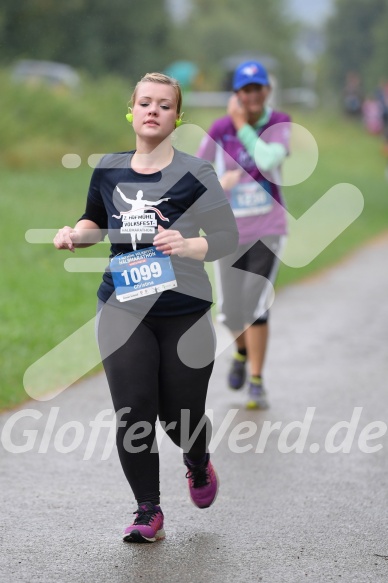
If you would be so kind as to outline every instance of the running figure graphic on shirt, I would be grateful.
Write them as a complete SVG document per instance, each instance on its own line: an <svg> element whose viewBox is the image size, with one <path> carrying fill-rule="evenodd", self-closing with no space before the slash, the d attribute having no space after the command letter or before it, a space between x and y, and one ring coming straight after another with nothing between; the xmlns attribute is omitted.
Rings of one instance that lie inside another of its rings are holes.
<svg viewBox="0 0 388 583"><path fill-rule="evenodd" d="M151 201L143 199L143 191L139 190L136 195L136 199L130 199L125 196L118 186L115 187L122 199L132 207L130 211L123 211L118 215L113 215L114 218L122 219L122 226L120 230L121 233L129 233L131 236L131 242L134 250L136 250L136 241L140 241L143 233L155 234L157 226L157 221L154 213L157 213L161 220L169 222L169 219L162 214L159 209L154 208L163 202L169 200L169 198L162 198L156 201ZM152 212L145 212L147 211L154 211Z"/></svg>

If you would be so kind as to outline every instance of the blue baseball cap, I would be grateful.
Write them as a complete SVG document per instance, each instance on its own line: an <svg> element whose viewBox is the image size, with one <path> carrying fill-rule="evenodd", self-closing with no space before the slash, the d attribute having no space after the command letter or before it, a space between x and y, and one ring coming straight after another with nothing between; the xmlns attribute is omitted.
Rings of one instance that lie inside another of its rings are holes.
<svg viewBox="0 0 388 583"><path fill-rule="evenodd" d="M236 91L247 85L252 83L269 86L270 84L267 71L264 66L260 63L256 61L247 61L238 66L234 73L233 82L233 90Z"/></svg>

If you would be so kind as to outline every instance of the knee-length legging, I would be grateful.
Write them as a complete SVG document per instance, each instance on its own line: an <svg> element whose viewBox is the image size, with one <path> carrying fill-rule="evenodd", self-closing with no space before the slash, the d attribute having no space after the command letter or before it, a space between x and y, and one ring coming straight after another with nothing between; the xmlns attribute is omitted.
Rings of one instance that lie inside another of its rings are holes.
<svg viewBox="0 0 388 583"><path fill-rule="evenodd" d="M160 499L159 482L159 461L155 425L158 416L162 426L175 444L183 449L193 461L202 459L207 450L211 435L211 422L205 415L205 404L209 380L213 369L215 346L215 337L210 312L197 312L189 315L165 317L145 317L141 320L122 309L99 303L98 342L118 422L117 437L117 448L123 470L138 503L148 500L158 504Z"/></svg>

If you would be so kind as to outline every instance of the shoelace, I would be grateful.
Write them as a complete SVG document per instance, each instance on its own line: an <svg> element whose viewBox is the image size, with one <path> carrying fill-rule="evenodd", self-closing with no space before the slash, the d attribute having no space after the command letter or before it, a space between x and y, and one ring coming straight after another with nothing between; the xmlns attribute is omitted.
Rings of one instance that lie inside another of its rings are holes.
<svg viewBox="0 0 388 583"><path fill-rule="evenodd" d="M234 360L232 364L233 371L238 372L239 372L245 369L246 364L244 360L244 362L236 360Z"/></svg>
<svg viewBox="0 0 388 583"><path fill-rule="evenodd" d="M158 509L152 509L144 510L140 508L132 514L137 514L137 516L133 523L138 525L145 524L149 524L154 516L158 513Z"/></svg>
<svg viewBox="0 0 388 583"><path fill-rule="evenodd" d="M201 464L203 465L194 466L190 467L190 468L186 474L186 478L191 478L193 482L193 487L196 488L208 485L210 482L209 473L208 475L207 465Z"/></svg>
<svg viewBox="0 0 388 583"><path fill-rule="evenodd" d="M252 394L256 395L260 395L264 393L263 387L261 384L251 383L250 384L249 389L249 393Z"/></svg>

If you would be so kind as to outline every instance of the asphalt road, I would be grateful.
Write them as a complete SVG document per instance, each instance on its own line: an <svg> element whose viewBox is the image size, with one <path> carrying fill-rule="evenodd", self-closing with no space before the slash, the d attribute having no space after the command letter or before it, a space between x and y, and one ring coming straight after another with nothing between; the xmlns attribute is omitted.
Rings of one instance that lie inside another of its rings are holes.
<svg viewBox="0 0 388 583"><path fill-rule="evenodd" d="M214 414L214 434L216 439L212 459L222 482L216 503L208 510L199 510L189 502L180 451L166 439L161 444L161 484L166 540L152 545L128 545L121 541L122 529L133 519L134 501L122 473L108 428L102 428L94 447L90 422L105 410L105 420L111 420L111 402L103 375L81 382L47 402L30 401L18 410L0 416L1 437L0 458L1 467L0 580L5 583L106 583L110 582L179 583L214 583L245 582L288 583L341 581L345 583L388 582L387 500L388 450L388 401L387 390L388 368L388 238L377 240L339 265L316 278L278 292L272 311L272 332L266 370L266 381L272 407L266 412L244 411L245 393L227 390L224 376L232 350L228 349L217 358L207 405ZM26 449L23 454L6 451L18 447ZM225 340L225 330L217 326L218 333Z"/></svg>

